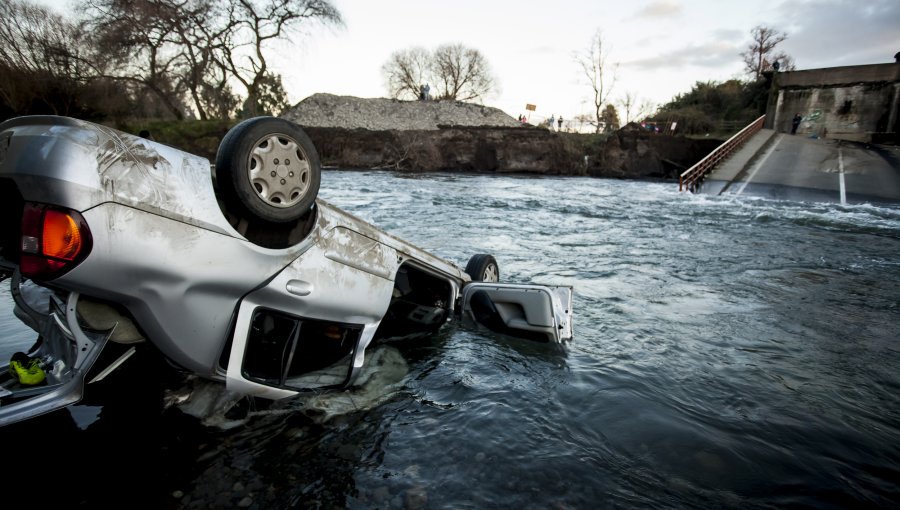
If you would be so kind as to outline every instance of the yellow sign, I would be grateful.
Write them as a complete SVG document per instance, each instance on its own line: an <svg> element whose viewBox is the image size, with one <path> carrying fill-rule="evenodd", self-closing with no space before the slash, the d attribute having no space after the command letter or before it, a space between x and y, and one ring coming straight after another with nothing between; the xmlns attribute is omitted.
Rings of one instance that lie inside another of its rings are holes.
<svg viewBox="0 0 900 510"><path fill-rule="evenodd" d="M530 104L526 104L526 105L525 109L528 111L535 111L536 109L536 105Z"/></svg>

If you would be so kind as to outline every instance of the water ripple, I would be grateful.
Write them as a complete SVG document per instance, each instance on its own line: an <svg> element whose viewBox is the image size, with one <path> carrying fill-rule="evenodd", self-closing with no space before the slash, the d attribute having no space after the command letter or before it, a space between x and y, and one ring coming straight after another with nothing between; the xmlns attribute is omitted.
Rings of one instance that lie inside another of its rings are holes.
<svg viewBox="0 0 900 510"><path fill-rule="evenodd" d="M326 171L321 196L395 234L463 266L473 253L494 253L505 281L538 281L575 287L574 342L560 349L466 331L453 326L430 339L396 342L410 370L397 391L373 407L318 425L300 412L258 413L244 427L227 431L200 430L186 440L186 424L160 428L158 441L173 451L187 451L189 469L172 476L163 498L177 489L187 494L167 507L236 506L245 495L256 507L427 508L890 508L900 499L900 349L896 344L900 310L900 207L800 203L750 198L732 199L678 193L674 184L585 179Z"/></svg>

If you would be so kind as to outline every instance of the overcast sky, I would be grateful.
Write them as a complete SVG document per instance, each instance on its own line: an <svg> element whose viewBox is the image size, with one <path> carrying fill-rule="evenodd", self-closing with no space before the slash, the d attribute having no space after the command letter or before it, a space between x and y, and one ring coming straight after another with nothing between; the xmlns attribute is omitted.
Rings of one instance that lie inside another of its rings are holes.
<svg viewBox="0 0 900 510"><path fill-rule="evenodd" d="M749 46L751 29L760 24L786 32L789 38L778 47L793 57L798 69L892 62L900 47L900 0L841 1L837 0L559 0L457 0L440 2L425 0L331 0L344 17L345 27L334 29L315 28L306 30L288 45L278 46L272 65L282 76L292 104L318 92L365 97L385 97L387 93L380 69L394 51L420 45L430 50L444 43L458 43L480 50L488 60L500 90L483 102L502 109L514 117L525 112L525 103L536 104L535 117L563 116L567 118L591 111L591 91L572 55L586 51L596 30L601 29L611 62L619 63L612 97L621 98L626 92L659 105L688 90L696 81L718 81L746 77L740 53ZM63 10L70 0L38 0Z"/></svg>

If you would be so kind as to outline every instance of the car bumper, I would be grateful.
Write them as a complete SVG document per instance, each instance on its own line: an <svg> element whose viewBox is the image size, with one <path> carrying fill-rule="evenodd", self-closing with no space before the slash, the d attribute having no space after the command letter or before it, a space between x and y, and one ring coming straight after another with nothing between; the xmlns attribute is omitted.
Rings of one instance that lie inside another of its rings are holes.
<svg viewBox="0 0 900 510"><path fill-rule="evenodd" d="M44 381L36 385L23 385L8 372L8 363L0 367L0 427L44 414L79 401L83 394L86 376L108 340L111 331L96 332L84 330L79 323L76 312L79 297L79 293L69 293L65 301L52 294L39 292L29 300L28 289L19 288L18 278L13 276L13 294L18 312L27 315L28 321L39 333L39 340L28 356L39 360L45 375ZM35 306L34 299L47 298L45 311L42 305Z"/></svg>

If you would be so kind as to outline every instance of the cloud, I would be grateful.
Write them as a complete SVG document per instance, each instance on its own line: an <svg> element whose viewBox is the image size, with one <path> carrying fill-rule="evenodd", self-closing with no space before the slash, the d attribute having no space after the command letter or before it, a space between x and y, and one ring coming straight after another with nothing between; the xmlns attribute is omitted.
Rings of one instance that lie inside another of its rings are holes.
<svg viewBox="0 0 900 510"><path fill-rule="evenodd" d="M730 66L739 61L739 55L741 47L725 40L715 40L704 43L693 44L648 58L634 60L622 63L622 67L628 67L638 70L649 70L670 68L679 69L686 67L721 68Z"/></svg>
<svg viewBox="0 0 900 510"><path fill-rule="evenodd" d="M749 31L745 32L735 29L717 29L712 32L712 36L717 40L727 41L731 41L735 40L740 41L745 41L749 43L750 35Z"/></svg>
<svg viewBox="0 0 900 510"><path fill-rule="evenodd" d="M793 56L799 69L893 62L893 56L900 48L900 3L895 0L870 0L865 3L842 1L814 0L806 2L786 2L778 8L778 19L785 20L780 24L771 25L788 33L788 39L778 48Z"/></svg>
<svg viewBox="0 0 900 510"><path fill-rule="evenodd" d="M680 3L674 0L656 0L636 13L636 18L666 18L679 16L682 12L682 7Z"/></svg>

